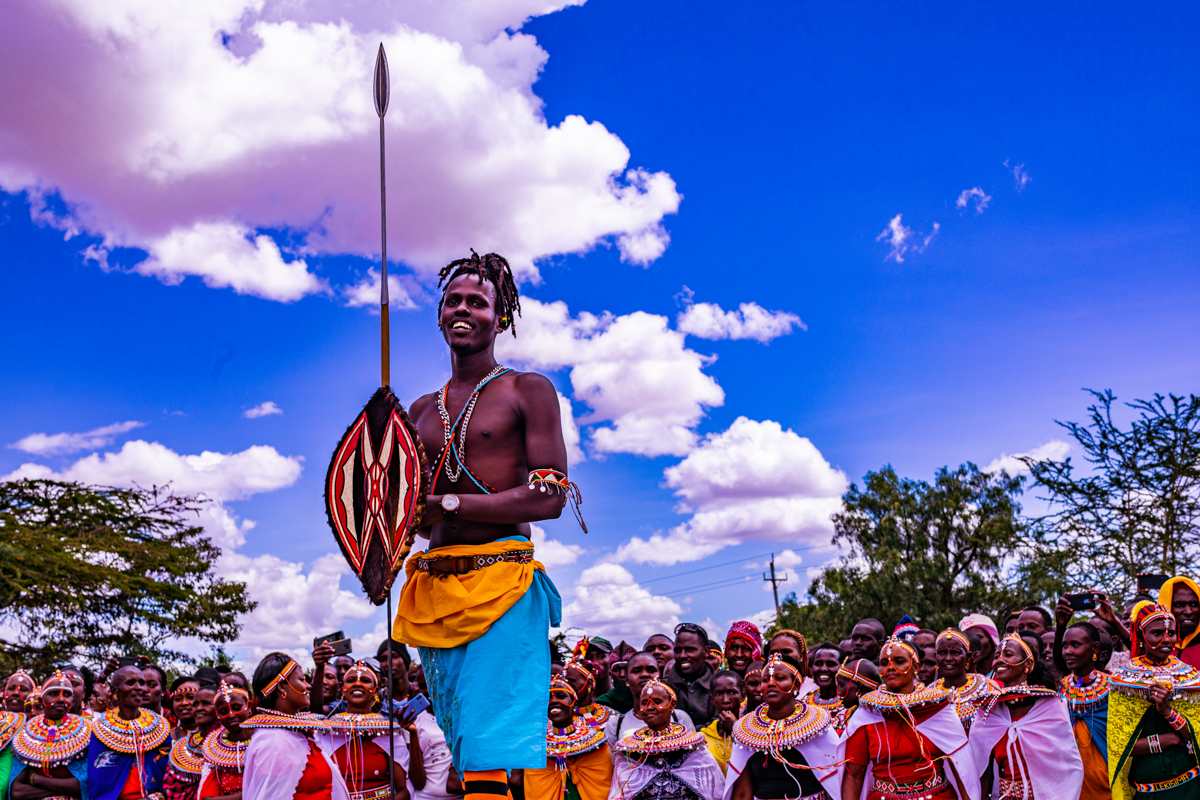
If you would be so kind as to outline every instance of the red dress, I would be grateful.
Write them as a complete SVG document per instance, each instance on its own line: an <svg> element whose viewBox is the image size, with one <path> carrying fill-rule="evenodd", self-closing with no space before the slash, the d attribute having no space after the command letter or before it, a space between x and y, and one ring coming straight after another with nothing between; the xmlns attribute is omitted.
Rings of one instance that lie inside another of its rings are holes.
<svg viewBox="0 0 1200 800"><path fill-rule="evenodd" d="M294 800L332 800L332 783L333 777L328 762L316 745L309 739L309 753L304 771L295 789Z"/></svg>
<svg viewBox="0 0 1200 800"><path fill-rule="evenodd" d="M382 796L388 796L388 768L389 754L372 739L365 737L358 737L337 749L332 757L346 783L352 798L372 797L382 789Z"/></svg>
<svg viewBox="0 0 1200 800"><path fill-rule="evenodd" d="M874 784L867 796L867 800L906 800L920 798L932 800L955 800L956 794L947 780L939 759L945 754L926 736L915 729L908 721L887 715L883 722L861 726L847 741L845 753L848 763L871 766ZM917 723L940 710L942 706L937 705L930 708L913 711Z"/></svg>

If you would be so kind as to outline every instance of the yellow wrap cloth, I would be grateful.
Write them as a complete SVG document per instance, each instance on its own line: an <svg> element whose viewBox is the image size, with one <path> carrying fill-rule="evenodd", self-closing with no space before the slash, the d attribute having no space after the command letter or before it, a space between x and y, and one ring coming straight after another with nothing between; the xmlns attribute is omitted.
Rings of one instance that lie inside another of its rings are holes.
<svg viewBox="0 0 1200 800"><path fill-rule="evenodd" d="M1152 705L1149 700L1129 695L1114 690L1109 693L1108 718L1108 764L1113 800L1131 800L1135 793L1128 777L1132 762L1132 749L1143 718ZM1172 707L1183 715L1191 725L1192 731L1200 729L1200 703L1176 699L1171 702ZM1192 735L1186 730L1182 732L1185 737Z"/></svg>
<svg viewBox="0 0 1200 800"><path fill-rule="evenodd" d="M537 560L527 563L501 562L460 575L438 575L418 570L416 563L419 558L499 555L511 552L534 549L530 540L501 540L479 545L453 545L417 554L405 563L406 581L401 591L393 631L393 639L411 645L439 648L452 648L478 639L526 593L532 583L535 572L545 568Z"/></svg>
<svg viewBox="0 0 1200 800"><path fill-rule="evenodd" d="M609 795L614 768L613 760L606 743L594 750L566 759L567 769L565 775L556 768L554 758L548 758L546 768L537 770L524 769L523 783L527 800L562 800L567 795L565 781L569 777L581 800L605 800Z"/></svg>

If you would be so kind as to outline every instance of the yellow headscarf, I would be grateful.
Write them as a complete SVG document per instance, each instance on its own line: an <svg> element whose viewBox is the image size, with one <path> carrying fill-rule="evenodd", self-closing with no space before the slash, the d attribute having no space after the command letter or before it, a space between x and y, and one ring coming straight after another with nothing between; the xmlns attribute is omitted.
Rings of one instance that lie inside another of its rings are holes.
<svg viewBox="0 0 1200 800"><path fill-rule="evenodd" d="M1200 586L1190 578L1179 576L1166 580L1159 592L1158 603L1172 609L1173 592L1176 584L1182 584L1190 589L1200 598ZM1177 649L1182 650L1189 646L1200 633L1200 625L1197 630L1184 638L1180 631L1181 639Z"/></svg>

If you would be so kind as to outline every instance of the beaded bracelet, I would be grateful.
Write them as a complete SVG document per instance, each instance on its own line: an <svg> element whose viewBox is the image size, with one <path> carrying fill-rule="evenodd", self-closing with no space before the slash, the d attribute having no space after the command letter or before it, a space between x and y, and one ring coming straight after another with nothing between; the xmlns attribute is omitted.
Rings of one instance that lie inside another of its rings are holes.
<svg viewBox="0 0 1200 800"><path fill-rule="evenodd" d="M1174 730L1179 731L1187 727L1187 720L1181 713L1174 709L1173 708L1167 718L1167 722Z"/></svg>
<svg viewBox="0 0 1200 800"><path fill-rule="evenodd" d="M1152 754L1157 754L1162 752L1160 737L1157 735L1152 735L1148 737L1148 743L1149 749Z"/></svg>

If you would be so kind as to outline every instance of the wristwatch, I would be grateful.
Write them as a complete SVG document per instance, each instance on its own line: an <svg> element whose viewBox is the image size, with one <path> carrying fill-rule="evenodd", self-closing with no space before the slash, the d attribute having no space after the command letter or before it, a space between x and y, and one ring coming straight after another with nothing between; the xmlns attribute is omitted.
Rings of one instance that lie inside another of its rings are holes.
<svg viewBox="0 0 1200 800"><path fill-rule="evenodd" d="M444 513L444 519L447 521L455 521L457 516L457 512L460 506L460 500L458 496L454 494L446 494L442 496L441 503Z"/></svg>

